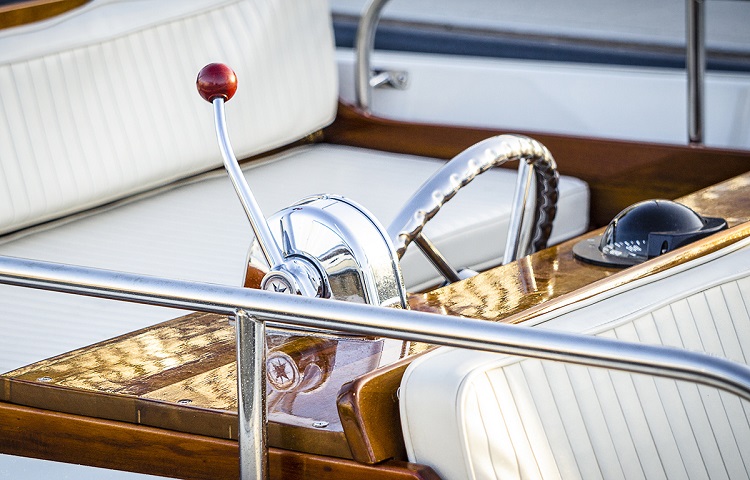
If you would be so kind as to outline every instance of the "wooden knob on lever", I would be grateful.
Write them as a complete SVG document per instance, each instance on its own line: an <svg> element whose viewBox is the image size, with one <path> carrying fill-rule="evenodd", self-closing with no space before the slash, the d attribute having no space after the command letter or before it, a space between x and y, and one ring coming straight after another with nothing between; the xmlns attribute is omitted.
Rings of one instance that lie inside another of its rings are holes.
<svg viewBox="0 0 750 480"><path fill-rule="evenodd" d="M237 89L237 78L235 73L232 69L225 65L220 63L211 63L202 68L198 74L196 84L198 91L202 98L203 98L211 104L215 98L221 97L226 101L232 98Z"/></svg>

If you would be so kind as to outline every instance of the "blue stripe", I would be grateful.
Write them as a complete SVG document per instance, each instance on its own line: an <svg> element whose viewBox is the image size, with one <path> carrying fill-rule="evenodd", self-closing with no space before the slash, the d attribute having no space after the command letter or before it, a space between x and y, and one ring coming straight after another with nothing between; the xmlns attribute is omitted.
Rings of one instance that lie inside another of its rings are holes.
<svg viewBox="0 0 750 480"><path fill-rule="evenodd" d="M506 38L501 36L463 31L440 31L420 28L413 25L406 26L382 25L377 30L375 47L380 50L500 58L615 65L685 69L684 53L680 49L656 48L650 50L646 47L624 45L620 46L596 45L593 40L589 43L575 43L562 39ZM725 55L707 52L707 66L708 70L750 72L750 55ZM357 25L353 20L335 18L333 23L337 47L353 48Z"/></svg>

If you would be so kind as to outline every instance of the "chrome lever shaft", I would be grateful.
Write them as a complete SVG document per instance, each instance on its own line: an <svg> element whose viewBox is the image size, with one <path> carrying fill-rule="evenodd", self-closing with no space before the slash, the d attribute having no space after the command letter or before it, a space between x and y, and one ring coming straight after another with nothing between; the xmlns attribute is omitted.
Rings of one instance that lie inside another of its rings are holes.
<svg viewBox="0 0 750 480"><path fill-rule="evenodd" d="M232 149L226 125L226 118L224 108L224 103L233 97L237 87L237 78L235 74L230 68L222 64L214 63L205 66L199 73L196 84L200 95L207 101L213 104L214 110L215 129L224 165L236 192L243 207L265 258L272 269L284 264L284 255L271 232L266 219L261 210L244 176Z"/></svg>
<svg viewBox="0 0 750 480"><path fill-rule="evenodd" d="M216 132L225 168L243 207L262 251L271 268L282 264L284 258L281 250L271 232L266 219L261 210L244 176L231 146L226 126L226 120L224 108L225 100L221 97L215 97L213 102Z"/></svg>

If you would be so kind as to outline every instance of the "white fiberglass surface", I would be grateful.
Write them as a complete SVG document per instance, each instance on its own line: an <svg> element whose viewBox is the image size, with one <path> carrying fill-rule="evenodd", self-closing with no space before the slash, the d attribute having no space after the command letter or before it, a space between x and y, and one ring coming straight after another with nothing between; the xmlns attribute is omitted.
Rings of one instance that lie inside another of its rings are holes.
<svg viewBox="0 0 750 480"><path fill-rule="evenodd" d="M571 63L500 59L376 51L373 56L373 69L407 71L410 85L406 90L374 89L372 101L373 114L389 118L421 122L497 128L509 133L516 131L533 131L604 138L677 144L687 144L687 92L685 71L676 69L575 64ZM706 76L705 142L708 146L750 149L750 74L709 71ZM339 48L337 55L341 96L345 102L354 103L353 51Z"/></svg>

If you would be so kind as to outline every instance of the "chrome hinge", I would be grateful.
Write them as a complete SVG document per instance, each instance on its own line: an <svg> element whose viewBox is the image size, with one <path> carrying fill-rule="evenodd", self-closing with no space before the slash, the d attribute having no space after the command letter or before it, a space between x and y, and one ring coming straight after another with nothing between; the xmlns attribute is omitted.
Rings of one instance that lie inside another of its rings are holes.
<svg viewBox="0 0 750 480"><path fill-rule="evenodd" d="M391 88L399 90L404 90L408 88L409 80L408 72L404 71L374 70L369 82L370 86L373 88Z"/></svg>

